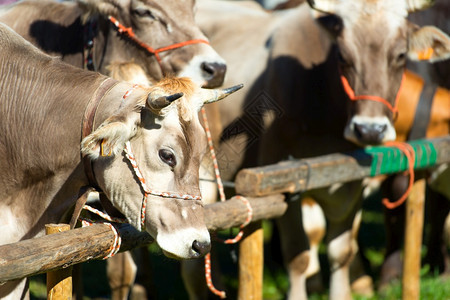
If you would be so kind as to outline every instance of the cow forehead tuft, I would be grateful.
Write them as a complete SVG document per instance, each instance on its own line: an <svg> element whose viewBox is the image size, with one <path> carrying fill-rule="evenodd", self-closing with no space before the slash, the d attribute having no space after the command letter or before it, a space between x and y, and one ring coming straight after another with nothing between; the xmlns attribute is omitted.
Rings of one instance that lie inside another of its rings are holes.
<svg viewBox="0 0 450 300"><path fill-rule="evenodd" d="M178 93L182 93L188 98L192 97L196 89L196 86L189 78L185 77L165 77L156 84L156 86L158 86L165 90L166 92L171 94Z"/></svg>
<svg viewBox="0 0 450 300"><path fill-rule="evenodd" d="M390 0L368 0L364 1L342 1L337 8L336 13L343 18L346 26L352 26L362 21L362 19L366 22L368 17L373 20L385 20L391 28L397 28L401 26L408 14L406 7L406 2L403 0L398 0L394 1Z"/></svg>

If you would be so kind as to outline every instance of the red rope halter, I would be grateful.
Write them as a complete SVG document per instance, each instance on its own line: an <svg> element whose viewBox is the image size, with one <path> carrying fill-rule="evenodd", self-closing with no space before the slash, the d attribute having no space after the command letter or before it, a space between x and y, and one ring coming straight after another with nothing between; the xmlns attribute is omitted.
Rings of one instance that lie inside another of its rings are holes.
<svg viewBox="0 0 450 300"><path fill-rule="evenodd" d="M217 159L215 152L212 138L208 120L205 109L206 108L202 107L201 111L208 143L209 148L214 167L215 175L220 197L220 201L226 201L223 183L221 177ZM241 224L239 233L233 238L220 241L226 244L234 244L239 242L242 238L244 233L243 228L248 225L251 221L253 216L253 210L248 200L244 197L237 195L236 198L242 200L247 207L247 217L243 224ZM212 293L218 296L222 299L226 299L226 293L217 289L214 285L212 281L211 272L211 258L209 252L205 257L205 276L206 282L208 287Z"/></svg>
<svg viewBox="0 0 450 300"><path fill-rule="evenodd" d="M394 202L390 202L386 197L382 201L386 208L393 209L399 206L404 203L411 191L414 181L414 175L415 153L413 147L406 143L393 141L384 143L387 146L395 147L404 153L407 158L408 164L408 169L406 172L409 176L409 180L408 187L404 194L400 198Z"/></svg>
<svg viewBox="0 0 450 300"><path fill-rule="evenodd" d="M399 206L404 203L408 196L411 190L412 186L414 182L414 171L415 153L413 148L409 144L400 142L390 141L385 143L386 146L396 147L406 155L408 161L408 165L409 183L408 187L404 194L395 202L391 202L386 198L383 199L382 202L387 209L393 209ZM355 95L354 91L351 87L347 79L341 74L341 81L344 89L349 98L353 101L364 100L374 101L379 102L385 105L393 114L395 119L398 113L398 109L397 105L399 100L400 92L402 85L404 81L405 76L403 73L401 84L396 96L393 106L387 100L383 98L378 96L368 95Z"/></svg>
<svg viewBox="0 0 450 300"><path fill-rule="evenodd" d="M189 45L194 44L203 43L209 45L209 41L202 39L195 39L177 43L167 46L155 49L144 42L137 38L131 27L126 27L121 24L115 17L109 16L108 18L115 27L118 32L125 35L139 46L151 54L154 55L160 67L163 74L164 74L164 70L162 64L162 60L159 53L179 48Z"/></svg>
<svg viewBox="0 0 450 300"><path fill-rule="evenodd" d="M350 99L350 100L355 101L362 100L366 100L379 102L383 104L393 113L394 117L395 118L398 113L398 109L397 106L399 98L400 92L398 92L395 99L394 104L395 105L392 105L385 99L381 97L372 95L356 95L354 91L351 87L348 81L345 77L346 76L341 75L341 79L342 85L346 93ZM405 75L403 73L402 80L402 84L404 80L403 80ZM400 91L401 87L401 85L399 90Z"/></svg>

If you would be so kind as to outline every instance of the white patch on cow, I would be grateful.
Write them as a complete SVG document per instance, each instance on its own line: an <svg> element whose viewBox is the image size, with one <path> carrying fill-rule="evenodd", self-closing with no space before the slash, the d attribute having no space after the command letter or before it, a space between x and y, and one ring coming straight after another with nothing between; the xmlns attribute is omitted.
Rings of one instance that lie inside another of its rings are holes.
<svg viewBox="0 0 450 300"><path fill-rule="evenodd" d="M341 183L334 183L336 184L332 184L329 188L328 191L330 194L334 194L337 190L341 188L344 185Z"/></svg>
<svg viewBox="0 0 450 300"><path fill-rule="evenodd" d="M370 117L366 116L354 115L346 127L344 133L344 137L348 140L357 144L361 144L361 143L355 134L355 124L374 125L381 126L386 125L386 129L384 133L383 139L379 142L382 143L389 141L392 141L396 139L396 132L394 127L386 116L378 117Z"/></svg>
<svg viewBox="0 0 450 300"><path fill-rule="evenodd" d="M180 77L188 77L195 83L201 86L205 85L208 79L204 77L210 75L205 73L202 69L202 63L208 63L225 64L224 59L211 49L211 47L205 45L206 50L202 54L196 55L192 58L186 66L182 69L178 75Z"/></svg>
<svg viewBox="0 0 450 300"><path fill-rule="evenodd" d="M363 194L363 198L366 199L373 194L379 189L381 185L381 181L380 178L376 177L371 177L373 178L365 178L363 181L363 187L364 185L362 196Z"/></svg>
<svg viewBox="0 0 450 300"><path fill-rule="evenodd" d="M186 210L184 209L181 210L181 215L183 219L187 219L188 215Z"/></svg>
<svg viewBox="0 0 450 300"><path fill-rule="evenodd" d="M321 234L321 240L325 234L326 226L326 222L324 214L320 206L316 203L313 204L302 204L302 220L305 231L308 234L306 235L315 234L315 238L320 238L316 235ZM310 260L306 271L305 272L306 277L309 277L319 272L320 271L319 254L318 255L319 245L320 241L318 240L310 240Z"/></svg>
<svg viewBox="0 0 450 300"><path fill-rule="evenodd" d="M385 19L389 27L394 30L403 25L408 14L406 7L406 1L379 0L377 1L341 1L336 9L336 13L343 18L345 26L348 28L361 22L361 19L367 19L368 16L373 17L379 17Z"/></svg>
<svg viewBox="0 0 450 300"><path fill-rule="evenodd" d="M156 241L161 248L166 254L167 256L171 256L182 259L187 259L199 257L199 254L194 250L192 246L194 241L198 241L200 243L210 243L210 236L208 231L204 229L187 228L174 231L168 233L160 232L156 237Z"/></svg>
<svg viewBox="0 0 450 300"><path fill-rule="evenodd" d="M167 23L166 28L168 32L168 33L172 33L173 31L173 29L171 25L169 23L168 25Z"/></svg>
<svg viewBox="0 0 450 300"><path fill-rule="evenodd" d="M19 222L19 220L13 213L9 207L0 207L0 231L2 234L2 238L0 244L6 244L13 243L19 241L21 237L25 234L26 230L25 226Z"/></svg>
<svg viewBox="0 0 450 300"><path fill-rule="evenodd" d="M192 210L196 210L197 207L194 205L193 207L192 205Z"/></svg>

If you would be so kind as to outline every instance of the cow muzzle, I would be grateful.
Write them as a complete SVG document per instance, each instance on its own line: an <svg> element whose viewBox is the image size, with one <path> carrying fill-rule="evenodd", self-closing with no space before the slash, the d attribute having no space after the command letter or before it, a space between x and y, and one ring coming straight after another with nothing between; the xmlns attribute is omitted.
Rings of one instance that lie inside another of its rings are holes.
<svg viewBox="0 0 450 300"><path fill-rule="evenodd" d="M210 235L204 222L204 209L201 200L166 199L153 196L149 196L148 209L146 213L146 229L152 235L167 257L178 259L189 259L202 257L210 251L211 247Z"/></svg>
<svg viewBox="0 0 450 300"><path fill-rule="evenodd" d="M208 88L214 88L218 87L222 85L224 81L227 68L226 65L227 64L214 62L215 63L207 62L203 62L201 65L201 70L206 83L203 87Z"/></svg>
<svg viewBox="0 0 450 300"><path fill-rule="evenodd" d="M200 230L193 228L185 229L170 232L157 234L156 241L163 251L166 257L177 259L190 259L202 257L211 251L211 243L209 233L207 230Z"/></svg>
<svg viewBox="0 0 450 300"><path fill-rule="evenodd" d="M374 145L379 145L389 141L395 140L396 136L395 130L390 120L386 117L372 117L354 116L345 128L344 137L348 140L356 144L361 146Z"/></svg>

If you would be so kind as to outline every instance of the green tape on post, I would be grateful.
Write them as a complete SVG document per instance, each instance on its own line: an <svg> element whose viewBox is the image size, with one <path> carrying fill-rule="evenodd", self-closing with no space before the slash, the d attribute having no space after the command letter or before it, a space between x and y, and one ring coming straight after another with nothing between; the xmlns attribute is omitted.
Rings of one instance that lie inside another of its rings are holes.
<svg viewBox="0 0 450 300"><path fill-rule="evenodd" d="M394 147L379 146L377 147L369 147L365 149L366 153L372 156L371 172L371 176L396 173L407 170L408 166L407 158L402 151ZM437 156L437 152L433 144L426 140L417 140L409 142L415 152L415 169L430 167L436 164Z"/></svg>

